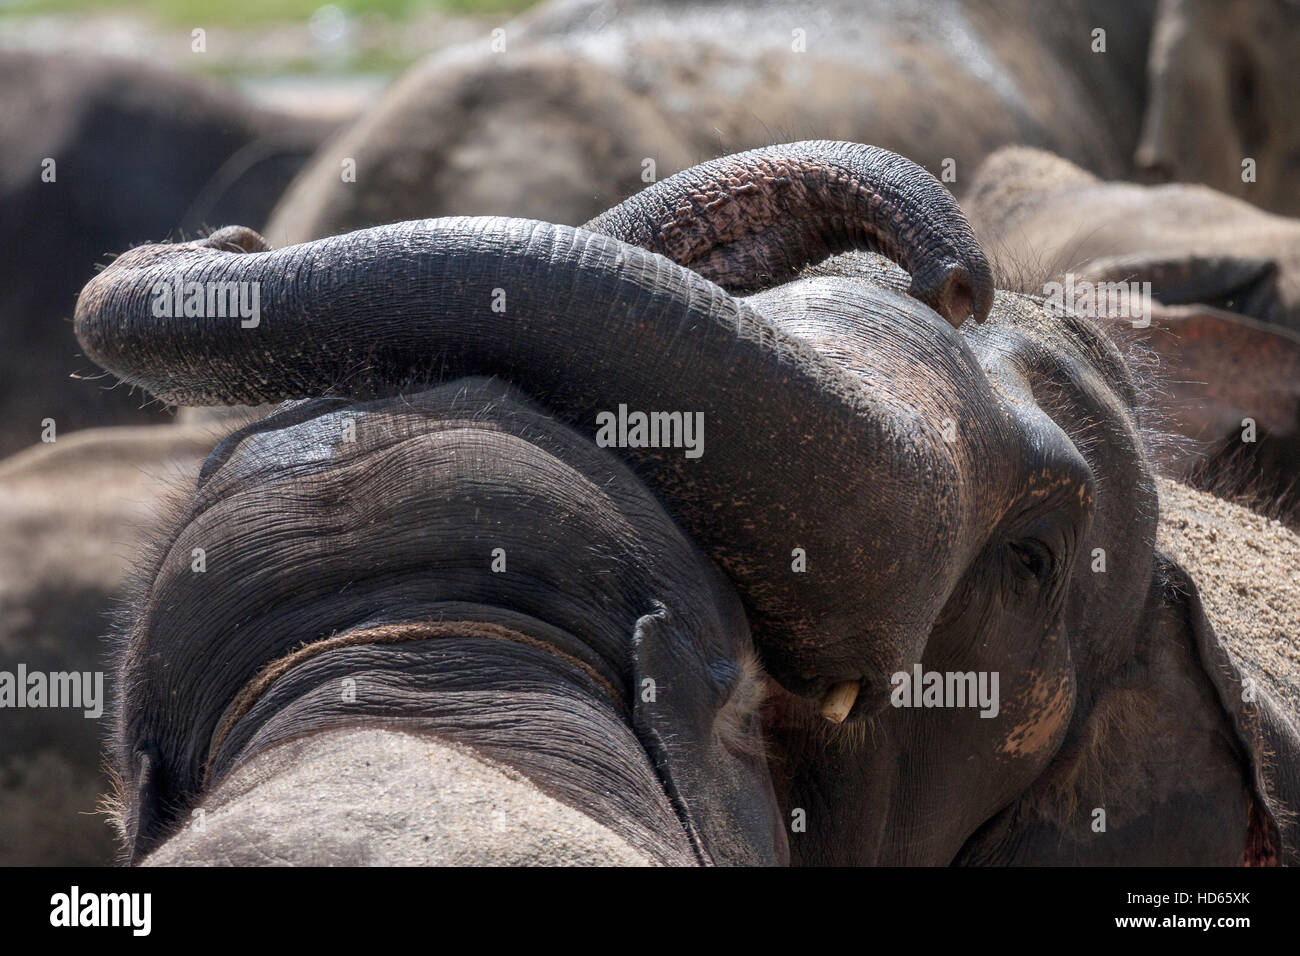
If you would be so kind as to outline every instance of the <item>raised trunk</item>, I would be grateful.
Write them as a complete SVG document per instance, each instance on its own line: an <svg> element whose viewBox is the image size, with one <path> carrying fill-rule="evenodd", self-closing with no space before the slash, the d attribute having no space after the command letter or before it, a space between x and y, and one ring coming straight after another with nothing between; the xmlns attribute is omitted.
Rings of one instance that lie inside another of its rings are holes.
<svg viewBox="0 0 1300 956"><path fill-rule="evenodd" d="M956 327L971 316L982 323L992 305L994 288L991 271L970 226L951 194L923 168L890 151L856 143L811 141L757 149L700 164L645 189L583 227L664 255L734 292L753 292L793 278L803 267L853 248L877 252L894 260L913 276L909 294L932 307Z"/></svg>
<svg viewBox="0 0 1300 956"><path fill-rule="evenodd" d="M917 533L914 519L895 503L914 500L936 475L932 449L857 381L715 285L659 256L582 230L536 222L500 219L450 219L398 224L271 251L250 230L226 229L202 242L132 249L85 287L77 307L76 331L89 356L125 379L180 404L255 403L334 392L355 394L475 374L499 375L521 386L590 436L598 432L597 414L620 410L703 414L705 440L701 457L687 457L683 448L628 447L625 451L686 527L734 580L747 603L765 665L794 692L819 695L836 681L862 679L879 692L901 661L913 659L929 623L895 597L900 588L926 587L939 573L930 557L892 547ZM184 283L252 283L260 292L260 321L249 329L236 317L158 318L152 302Z"/></svg>

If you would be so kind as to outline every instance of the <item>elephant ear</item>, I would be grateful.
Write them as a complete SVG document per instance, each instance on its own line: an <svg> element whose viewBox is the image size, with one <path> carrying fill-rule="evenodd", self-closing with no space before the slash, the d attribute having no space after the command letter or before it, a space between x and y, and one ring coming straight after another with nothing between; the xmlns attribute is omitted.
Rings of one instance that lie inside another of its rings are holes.
<svg viewBox="0 0 1300 956"><path fill-rule="evenodd" d="M1223 255L1204 255L1189 253L1169 256L1134 254L1097 258L1079 270L1080 274L1099 282L1150 282L1152 298L1166 305L1199 304L1251 317L1266 322L1276 321L1285 310L1278 288L1279 268L1276 259L1270 257Z"/></svg>
<svg viewBox="0 0 1300 956"><path fill-rule="evenodd" d="M1240 429L1243 417L1249 416L1271 435L1284 436L1300 430L1300 333L1239 315L1203 306L1153 306L1150 327L1140 333L1147 346L1159 356L1162 374L1170 390L1170 412L1191 437L1213 440Z"/></svg>
<svg viewBox="0 0 1300 956"><path fill-rule="evenodd" d="M756 812L751 788L736 783L767 776L759 713L765 678L754 659L736 660L733 654L710 655L697 639L706 629L689 625L672 609L662 605L637 620L633 642L634 706L633 725L648 754L700 860L706 864L788 863L788 845L774 794L761 812ZM754 860L752 847L775 847L775 859Z"/></svg>
<svg viewBox="0 0 1300 956"><path fill-rule="evenodd" d="M124 790L125 783L115 775L114 781L116 792L112 801L119 809L119 823L123 852L123 862L134 865L144 857L149 846L148 836L161 824L162 810L161 759L157 747L151 743L146 742L138 745L130 757L133 768L133 792L129 794Z"/></svg>
<svg viewBox="0 0 1300 956"><path fill-rule="evenodd" d="M1207 617L1195 582L1178 563L1157 552L1144 613L1130 640L1119 638L1081 648L1083 673L1100 672L1083 691L1066 740L1035 786L969 840L958 860L963 864L1074 865L1229 865L1269 866L1296 861L1293 809L1300 805L1300 790L1292 770L1300 758L1300 736L1270 697L1244 676L1240 665L1250 655L1233 656Z"/></svg>
<svg viewBox="0 0 1300 956"><path fill-rule="evenodd" d="M1293 813L1296 804L1295 783L1284 770L1300 758L1300 735L1254 678L1245 676L1206 616L1198 589L1189 574L1172 560L1158 554L1158 567L1177 612L1183 616L1184 626L1200 667L1212 686L1240 750L1243 776L1251 799L1248 815L1246 845L1240 862L1246 866L1275 866L1296 852Z"/></svg>

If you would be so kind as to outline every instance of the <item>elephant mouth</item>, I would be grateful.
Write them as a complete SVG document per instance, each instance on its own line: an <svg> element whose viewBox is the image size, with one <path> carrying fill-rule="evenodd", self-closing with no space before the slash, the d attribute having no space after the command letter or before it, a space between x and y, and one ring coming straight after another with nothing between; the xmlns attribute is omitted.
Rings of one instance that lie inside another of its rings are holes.
<svg viewBox="0 0 1300 956"><path fill-rule="evenodd" d="M849 716L854 708L861 690L862 682L856 679L836 682L829 689L822 698L820 711L823 718L835 724L843 723Z"/></svg>
<svg viewBox="0 0 1300 956"><path fill-rule="evenodd" d="M864 680L856 678L831 681L820 690L808 693L795 693L769 675L760 708L764 738L769 741L786 737L792 730L816 739L824 732L836 733L867 724L876 712Z"/></svg>

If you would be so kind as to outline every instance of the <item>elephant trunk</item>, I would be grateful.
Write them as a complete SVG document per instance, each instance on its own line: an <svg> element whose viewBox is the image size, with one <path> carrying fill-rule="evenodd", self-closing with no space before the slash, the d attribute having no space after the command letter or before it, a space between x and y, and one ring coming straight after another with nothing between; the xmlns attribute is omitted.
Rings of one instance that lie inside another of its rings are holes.
<svg viewBox="0 0 1300 956"><path fill-rule="evenodd" d="M912 274L911 294L958 327L968 316L982 322L992 306L994 287L990 269L971 228L951 194L923 168L888 150L855 143L812 141L753 150L698 165L651 186L586 224L586 228L665 255L733 292L754 292L792 278L800 269L839 252L864 249L886 255Z"/></svg>
<svg viewBox="0 0 1300 956"><path fill-rule="evenodd" d="M126 253L85 287L77 305L76 332L90 359L171 403L257 403L336 392L356 395L467 375L497 375L512 381L600 442L596 417L620 409L681 413L703 421L708 440L694 457L677 448L628 446L625 451L691 534L732 577L745 599L765 666L790 690L817 697L838 681L859 680L879 690L902 661L914 660L931 621L899 592L939 587L939 554L893 547L943 516L906 514L895 503L915 499L937 471L933 452L858 381L709 281L655 254L588 231L536 222L504 219L447 219L380 227L273 251L252 231L231 226L200 242L140 247ZM257 321L206 314L159 316L175 290L186 303L211 288L244 288L260 289Z"/></svg>

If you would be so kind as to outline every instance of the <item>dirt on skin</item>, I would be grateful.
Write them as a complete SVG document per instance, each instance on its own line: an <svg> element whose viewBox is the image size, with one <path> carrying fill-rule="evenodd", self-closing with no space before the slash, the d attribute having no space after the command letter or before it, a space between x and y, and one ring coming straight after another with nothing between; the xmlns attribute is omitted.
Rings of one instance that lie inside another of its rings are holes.
<svg viewBox="0 0 1300 956"><path fill-rule="evenodd" d="M1300 726L1300 537L1278 522L1205 493L1168 480L1159 481L1160 513L1158 548L1179 562L1197 583L1206 612L1223 644L1246 676L1253 677L1296 724Z"/></svg>

